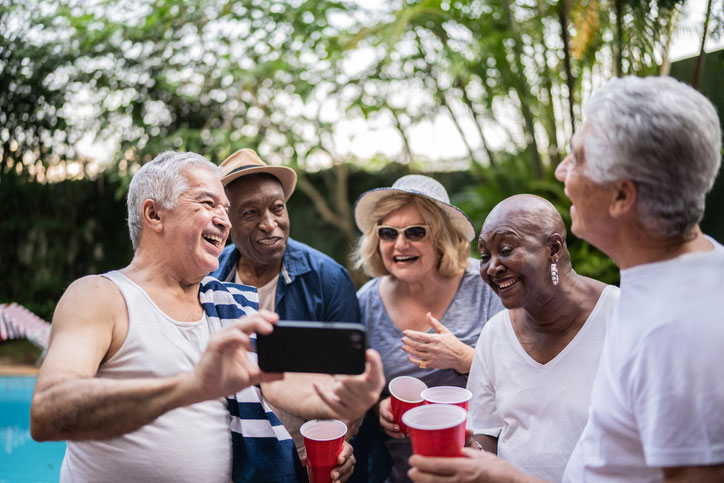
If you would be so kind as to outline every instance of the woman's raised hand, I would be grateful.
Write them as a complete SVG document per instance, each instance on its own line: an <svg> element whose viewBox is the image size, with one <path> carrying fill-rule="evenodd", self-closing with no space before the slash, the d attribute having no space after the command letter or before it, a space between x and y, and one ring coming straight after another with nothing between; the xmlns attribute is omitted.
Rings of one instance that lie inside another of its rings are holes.
<svg viewBox="0 0 724 483"><path fill-rule="evenodd" d="M411 330L404 330L402 341L402 349L409 354L408 360L422 368L446 369L451 368L462 374L469 373L474 353L474 349L461 341L428 312L426 315L429 325L435 330L435 334Z"/></svg>

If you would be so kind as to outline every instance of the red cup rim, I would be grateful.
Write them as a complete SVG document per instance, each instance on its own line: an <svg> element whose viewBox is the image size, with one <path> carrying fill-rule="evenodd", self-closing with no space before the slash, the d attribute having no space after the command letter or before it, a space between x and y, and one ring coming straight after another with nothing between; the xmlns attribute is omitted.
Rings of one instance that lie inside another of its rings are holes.
<svg viewBox="0 0 724 483"><path fill-rule="evenodd" d="M396 395L392 392L391 387L394 381L401 379L412 379L420 383L425 388L420 391L420 395L424 391L428 389L427 385L421 380L412 376L397 376L391 380L388 384L388 388L390 395L395 397L397 399L402 402L414 404L419 403L424 401L421 395L420 398L415 400L411 400L402 398Z"/></svg>
<svg viewBox="0 0 724 483"><path fill-rule="evenodd" d="M305 438L311 439L314 441L332 441L344 436L347 433L348 429L347 425L341 421L337 420L311 420L304 423L300 428L300 434ZM340 434L336 436L328 438L310 438L304 434L306 429L310 426L321 422L333 422L340 425L344 428L344 431Z"/></svg>
<svg viewBox="0 0 724 483"><path fill-rule="evenodd" d="M465 393L466 397L461 399L454 402L447 402L442 404L454 404L463 403L469 401L472 397L472 392L465 388L454 386L437 386L429 388L422 391L421 395L424 400L428 401L430 400L424 396L427 391L429 398L429 394L433 393L437 390L445 389L446 390L452 389L456 391L460 391Z"/></svg>
<svg viewBox="0 0 724 483"><path fill-rule="evenodd" d="M432 405L425 405L416 407L409 410L402 415L402 422L409 428L419 430L440 430L454 427L464 422L467 416L467 411L459 406L448 404L434 404ZM420 412L440 411L442 407L445 410L449 410L458 413L456 419L451 423L447 423L439 425L435 425L427 424L422 427L414 424L410 425L410 419L416 416Z"/></svg>

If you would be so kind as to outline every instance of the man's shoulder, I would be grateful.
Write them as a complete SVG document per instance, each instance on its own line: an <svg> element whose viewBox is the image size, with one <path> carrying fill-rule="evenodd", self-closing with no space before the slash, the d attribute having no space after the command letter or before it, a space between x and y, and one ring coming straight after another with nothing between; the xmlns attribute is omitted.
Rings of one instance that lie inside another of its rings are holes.
<svg viewBox="0 0 724 483"><path fill-rule="evenodd" d="M108 315L125 311L125 300L118 286L108 277L101 275L87 275L72 282L67 288L58 302L54 315L54 322L58 319L64 319L67 314L71 318L77 318L78 313L96 319L100 318L112 320Z"/></svg>
<svg viewBox="0 0 724 483"><path fill-rule="evenodd" d="M93 274L84 276L72 282L65 291L63 297L69 296L74 297L82 297L86 298L90 301L100 297L112 297L120 295L117 285L108 277L101 274Z"/></svg>

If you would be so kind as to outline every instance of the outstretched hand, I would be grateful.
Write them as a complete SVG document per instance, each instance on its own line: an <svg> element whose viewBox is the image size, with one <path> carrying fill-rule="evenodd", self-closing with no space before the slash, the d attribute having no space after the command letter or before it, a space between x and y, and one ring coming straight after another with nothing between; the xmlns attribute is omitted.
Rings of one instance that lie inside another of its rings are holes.
<svg viewBox="0 0 724 483"><path fill-rule="evenodd" d="M415 482L428 483L447 483L524 482L540 482L541 480L525 474L516 469L509 463L488 452L483 452L470 448L462 448L463 456L458 458L440 457L425 457L418 455L413 455L409 460L411 468L408 472L408 476Z"/></svg>
<svg viewBox="0 0 724 483"><path fill-rule="evenodd" d="M253 350L249 335L255 332L262 334L267 334L273 331L273 323L278 320L278 315L266 310L262 310L253 315L242 317L236 324L222 329L212 336L205 351L195 369L193 376L194 383L198 389L200 400L204 400L231 395L249 386L283 378L282 374L262 372L257 365L248 358L248 351Z"/></svg>
<svg viewBox="0 0 724 483"><path fill-rule="evenodd" d="M435 334L411 330L403 330L402 348L408 354L408 360L414 364L420 366L422 362L429 368L442 369L447 369L451 368L461 373L468 373L471 367L474 349L461 341L451 332L428 312L426 315L428 324L434 329Z"/></svg>
<svg viewBox="0 0 724 483"><path fill-rule="evenodd" d="M365 371L359 375L337 375L331 388L322 388L318 383L314 383L315 390L324 403L334 412L337 418L347 421L354 421L362 418L368 409L377 403L385 382L380 355L373 349L367 349L365 356L366 358Z"/></svg>

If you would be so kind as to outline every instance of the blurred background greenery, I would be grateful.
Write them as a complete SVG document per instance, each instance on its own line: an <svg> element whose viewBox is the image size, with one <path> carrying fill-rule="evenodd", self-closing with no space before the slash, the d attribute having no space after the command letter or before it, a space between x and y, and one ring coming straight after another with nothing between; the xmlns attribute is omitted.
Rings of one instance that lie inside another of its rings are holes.
<svg viewBox="0 0 724 483"><path fill-rule="evenodd" d="M197 151L217 163L239 148L252 147L269 163L291 165L299 174L298 190L289 202L292 235L345 263L357 233L352 216L353 201L365 190L390 184L402 174L425 172L439 179L479 228L488 211L503 198L518 193L538 193L554 203L569 226L568 202L552 171L566 153L569 138L581 121L581 104L595 87L612 76L670 74L696 86L723 109L724 50L704 55L706 42L719 41L724 30L724 1L705 0L702 19L693 24L686 14L699 0L404 0L384 2L309 0L130 0L124 1L0 0L0 302L19 302L48 321L64 288L76 277L125 266L132 256L126 225L125 196L130 176L145 162L166 149ZM569 235L568 241L576 271L610 283L618 282L618 271L611 261L588 244ZM710 198L703 229L724 241L724 183L721 176ZM699 56L671 64L668 52L675 36L688 35L701 47ZM364 156L350 148L350 140L365 128L368 132ZM432 148L421 139L429 131L437 132ZM365 280L361 273L352 274L358 284Z"/></svg>

